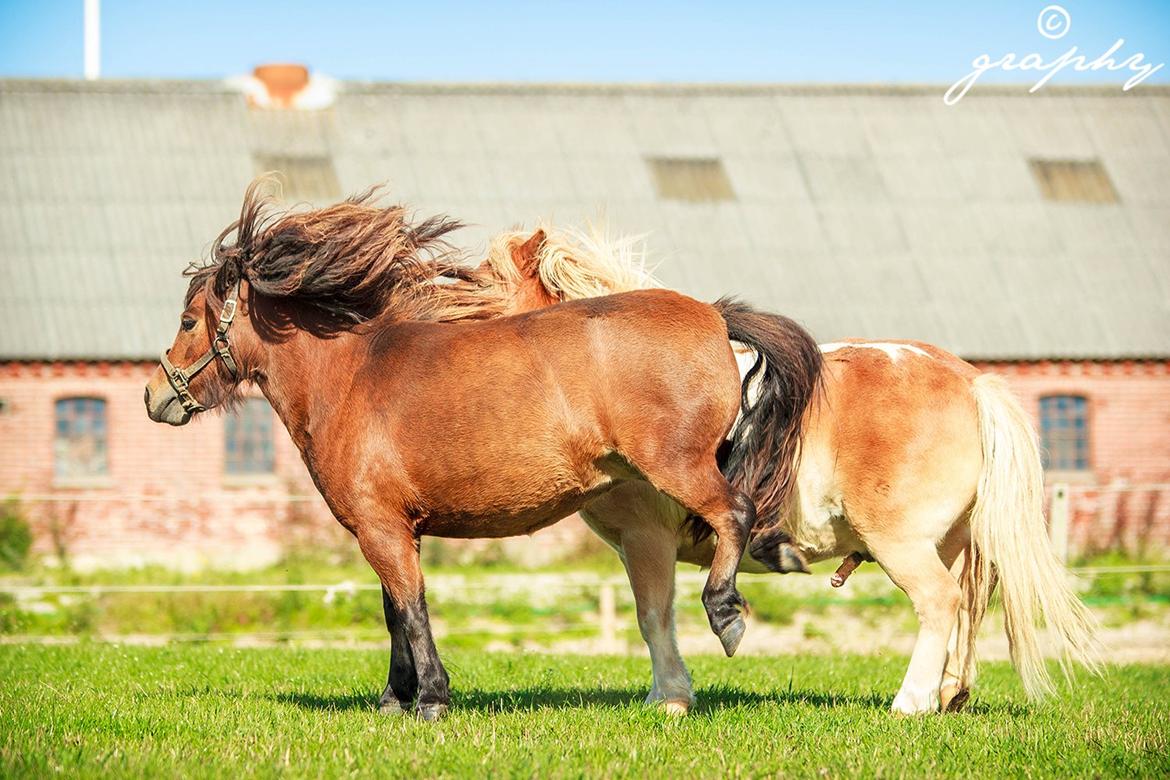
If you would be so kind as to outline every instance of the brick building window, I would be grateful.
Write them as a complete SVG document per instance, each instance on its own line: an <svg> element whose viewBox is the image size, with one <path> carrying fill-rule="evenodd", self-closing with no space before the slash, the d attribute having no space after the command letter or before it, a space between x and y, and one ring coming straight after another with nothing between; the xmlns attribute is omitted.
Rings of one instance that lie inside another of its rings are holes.
<svg viewBox="0 0 1170 780"><path fill-rule="evenodd" d="M230 475L246 475L269 474L274 473L273 410L263 398L248 398L237 410L225 416L225 472Z"/></svg>
<svg viewBox="0 0 1170 780"><path fill-rule="evenodd" d="M1084 471L1090 468L1089 455L1088 404L1085 396L1073 395L1054 395L1040 398L1040 415L1041 443L1045 469L1059 471Z"/></svg>
<svg viewBox="0 0 1170 780"><path fill-rule="evenodd" d="M65 479L99 477L108 475L106 403L104 399L88 397L59 398L55 403L54 469L55 477Z"/></svg>

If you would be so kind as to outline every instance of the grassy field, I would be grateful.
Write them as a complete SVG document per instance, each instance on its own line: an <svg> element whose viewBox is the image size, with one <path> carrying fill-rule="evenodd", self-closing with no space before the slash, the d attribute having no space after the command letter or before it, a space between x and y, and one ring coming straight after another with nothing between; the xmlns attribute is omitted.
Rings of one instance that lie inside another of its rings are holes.
<svg viewBox="0 0 1170 780"><path fill-rule="evenodd" d="M679 721L641 704L648 681L648 661L634 658L452 653L446 658L455 689L451 716L439 724L381 717L371 709L385 671L385 653L353 650L229 649L206 645L147 648L84 644L68 647L0 646L0 776L92 775L171 776L309 775L464 776L470 775L660 777L725 776L1166 776L1170 771L1168 737L1170 666L1114 667L1104 679L1088 679L1065 697L1039 706L1027 703L1009 666L989 663L968 713L900 720L885 712L905 667L905 658L855 657L692 658L699 703L690 717Z"/></svg>

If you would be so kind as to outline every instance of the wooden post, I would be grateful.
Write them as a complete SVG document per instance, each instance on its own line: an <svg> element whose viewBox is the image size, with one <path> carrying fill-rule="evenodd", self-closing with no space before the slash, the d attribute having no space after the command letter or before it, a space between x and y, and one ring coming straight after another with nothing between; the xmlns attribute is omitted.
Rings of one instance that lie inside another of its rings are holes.
<svg viewBox="0 0 1170 780"><path fill-rule="evenodd" d="M1057 483L1053 485L1049 517L1049 533L1052 549L1061 563L1066 563L1068 556L1069 495L1069 486L1065 483Z"/></svg>
<svg viewBox="0 0 1170 780"><path fill-rule="evenodd" d="M600 638L604 652L612 653L617 651L616 610L616 597L614 585L608 582L603 582L600 586L599 605Z"/></svg>

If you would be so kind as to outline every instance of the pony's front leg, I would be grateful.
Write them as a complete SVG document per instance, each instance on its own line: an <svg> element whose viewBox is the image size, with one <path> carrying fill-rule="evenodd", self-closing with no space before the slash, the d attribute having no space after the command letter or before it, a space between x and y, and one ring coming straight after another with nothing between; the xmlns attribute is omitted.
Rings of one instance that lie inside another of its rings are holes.
<svg viewBox="0 0 1170 780"><path fill-rule="evenodd" d="M653 684L646 703L662 703L668 713L682 715L687 713L694 700L690 677L677 646L673 605L675 585L675 571L678 541L676 532L652 520L650 524L623 531L621 540L622 555L636 603L637 617L641 634L648 647L652 664Z"/></svg>
<svg viewBox="0 0 1170 780"><path fill-rule="evenodd" d="M404 621L400 618L387 590L384 586L382 591L385 622L391 638L391 657L387 683L379 702L379 712L388 715L400 715L410 712L418 691L418 680L413 657L406 634Z"/></svg>
<svg viewBox="0 0 1170 780"><path fill-rule="evenodd" d="M389 686L394 696L400 696L394 685L393 648L403 639L413 661L416 681L418 714L425 720L436 720L447 712L450 700L448 676L437 653L429 623L417 540L404 519L401 523L358 527L356 534L363 554L379 576L395 618L392 630L392 663ZM409 680L405 673L399 680L404 684ZM411 692L404 686L403 694Z"/></svg>

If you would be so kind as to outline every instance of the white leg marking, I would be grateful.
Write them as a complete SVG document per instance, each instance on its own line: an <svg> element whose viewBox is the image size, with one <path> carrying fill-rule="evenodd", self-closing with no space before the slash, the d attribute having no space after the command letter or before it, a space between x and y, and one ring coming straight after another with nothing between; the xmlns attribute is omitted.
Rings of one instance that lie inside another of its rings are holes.
<svg viewBox="0 0 1170 780"><path fill-rule="evenodd" d="M961 595L958 584L941 561L933 544L925 542L915 544L871 545L870 551L896 584L908 595L918 616L920 628L909 666L901 687L893 702L892 711L898 714L912 715L938 711L940 704L940 687L947 658L947 646L956 620Z"/></svg>

